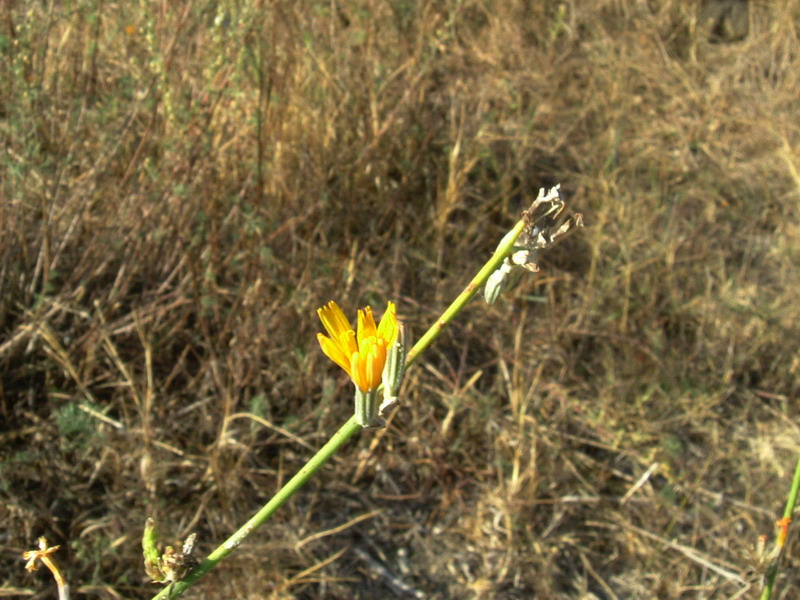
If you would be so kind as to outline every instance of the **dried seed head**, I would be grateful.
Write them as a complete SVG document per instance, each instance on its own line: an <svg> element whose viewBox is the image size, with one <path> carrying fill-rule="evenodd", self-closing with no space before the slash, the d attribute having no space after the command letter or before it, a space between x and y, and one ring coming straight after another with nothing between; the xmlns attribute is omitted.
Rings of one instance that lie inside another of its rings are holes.
<svg viewBox="0 0 800 600"><path fill-rule="evenodd" d="M513 251L487 280L483 291L484 297L489 304L493 304L508 286L510 276L519 266L533 272L539 272L538 256L540 251L549 248L583 225L583 218L579 212L568 216L565 210L565 204L560 196L560 184L546 191L542 188L530 208L523 212L524 228L518 239Z"/></svg>

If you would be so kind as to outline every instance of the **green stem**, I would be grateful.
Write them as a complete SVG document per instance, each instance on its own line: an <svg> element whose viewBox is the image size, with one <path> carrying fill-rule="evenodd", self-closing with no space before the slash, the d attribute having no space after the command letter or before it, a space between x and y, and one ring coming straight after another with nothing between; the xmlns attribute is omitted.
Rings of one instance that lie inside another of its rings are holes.
<svg viewBox="0 0 800 600"><path fill-rule="evenodd" d="M354 434L362 429L353 415L331 438L271 500L246 523L217 548L185 578L162 589L152 600L164 600L177 598L240 545L250 534L261 526L325 464ZM444 328L477 292L510 252L526 224L521 220L505 236L495 252L464 290L420 339L408 353L406 361L407 368L438 336Z"/></svg>
<svg viewBox="0 0 800 600"><path fill-rule="evenodd" d="M787 501L783 516L785 518L791 518L797 505L798 495L800 492L800 456L798 456L798 460L797 462L791 489Z"/></svg>
<svg viewBox="0 0 800 600"><path fill-rule="evenodd" d="M505 257L509 255L517 239L525 227L524 221L520 220L511 231L506 234L494 254L484 265L473 279L445 311L435 324L430 327L407 354L406 366L412 364L415 360L440 334L447 325L463 308L470 299L478 292L488 279L499 267Z"/></svg>
<svg viewBox="0 0 800 600"><path fill-rule="evenodd" d="M301 468L299 472L282 487L269 502L256 513L253 517L216 549L184 579L165 588L151 600L175 599L232 552L254 531L262 525L328 461L354 434L363 428L355 422L355 417L351 417L313 457Z"/></svg>
<svg viewBox="0 0 800 600"><path fill-rule="evenodd" d="M800 491L800 454L798 458L791 488L788 496L787 501L783 515L784 519L791 519L795 509ZM778 556L774 559L767 572L765 578L765 586L762 592L761 600L770 600L779 568L783 553L781 548Z"/></svg>

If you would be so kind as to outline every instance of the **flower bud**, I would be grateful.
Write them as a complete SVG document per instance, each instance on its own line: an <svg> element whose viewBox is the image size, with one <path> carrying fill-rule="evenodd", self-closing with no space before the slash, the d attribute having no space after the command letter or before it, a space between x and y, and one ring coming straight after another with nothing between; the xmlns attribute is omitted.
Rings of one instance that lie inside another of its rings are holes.
<svg viewBox="0 0 800 600"><path fill-rule="evenodd" d="M158 533L156 523L154 519L148 517L142 537L142 542L145 570L149 577L155 581L163 581L163 575L160 570L159 565L161 554L158 548Z"/></svg>
<svg viewBox="0 0 800 600"><path fill-rule="evenodd" d="M497 270L490 275L485 284L483 294L488 305L494 304L504 290L507 284L509 275L514 268L511 262L506 258Z"/></svg>
<svg viewBox="0 0 800 600"><path fill-rule="evenodd" d="M382 375L382 380L384 388L384 405L389 401L396 399L403 381L405 369L406 343L405 336L405 328L401 322L398 322L398 329L396 338L393 344L387 350L387 356Z"/></svg>

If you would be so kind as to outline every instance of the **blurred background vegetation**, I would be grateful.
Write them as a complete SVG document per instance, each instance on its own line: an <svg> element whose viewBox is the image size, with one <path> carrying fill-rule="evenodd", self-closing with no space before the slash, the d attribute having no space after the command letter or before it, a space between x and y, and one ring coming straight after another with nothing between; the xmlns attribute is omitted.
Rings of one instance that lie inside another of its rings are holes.
<svg viewBox="0 0 800 600"><path fill-rule="evenodd" d="M544 257L543 269L491 308L476 300L408 374L404 404L387 430L362 434L265 527L186 596L196 598L709 598L752 597L752 550L760 534L773 535L800 445L797 420L800 145L799 2L592 0L552 2L481 0L203 1L9 0L0 7L0 174L0 596L54 598L48 573L25 574L21 555L41 534L62 545L60 559L78 597L147 598L159 590L145 579L139 539L148 514L175 540L195 531L204 555L254 512L352 414L350 381L317 348L315 309L333 298L350 314L369 303L380 313L391 299L414 337L425 330L483 262L540 188L560 182L570 208L584 212L587 228ZM778 589L795 584L787 568Z"/></svg>

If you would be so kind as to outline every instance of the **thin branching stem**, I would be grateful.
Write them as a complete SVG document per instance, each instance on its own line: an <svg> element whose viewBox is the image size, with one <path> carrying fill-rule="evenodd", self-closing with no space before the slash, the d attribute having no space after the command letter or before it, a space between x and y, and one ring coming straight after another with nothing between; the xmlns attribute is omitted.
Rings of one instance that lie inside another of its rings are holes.
<svg viewBox="0 0 800 600"><path fill-rule="evenodd" d="M182 580L169 585L160 591L152 600L171 600L178 597L238 547L247 537L261 526L307 482L353 435L362 429L353 415L329 440L254 516L217 548ZM525 227L525 222L521 220L506 235L491 258L487 261L470 283L420 339L409 352L406 362L406 366L410 365L438 336L447 324L454 318L485 283L488 278L500 265L503 260L513 249L515 243Z"/></svg>
<svg viewBox="0 0 800 600"><path fill-rule="evenodd" d="M173 599L179 596L238 547L247 537L262 525L284 504L361 428L352 416L329 440L259 511L238 530L220 545L185 578L165 588L151 600Z"/></svg>
<svg viewBox="0 0 800 600"><path fill-rule="evenodd" d="M473 279L445 311L442 315L417 342L409 352L406 359L406 365L412 364L421 353L430 346L432 342L436 339L447 325L463 308L467 303L482 287L492 273L498 269L503 260L512 250L517 239L525 227L525 222L521 220L505 236L492 257L484 265Z"/></svg>

